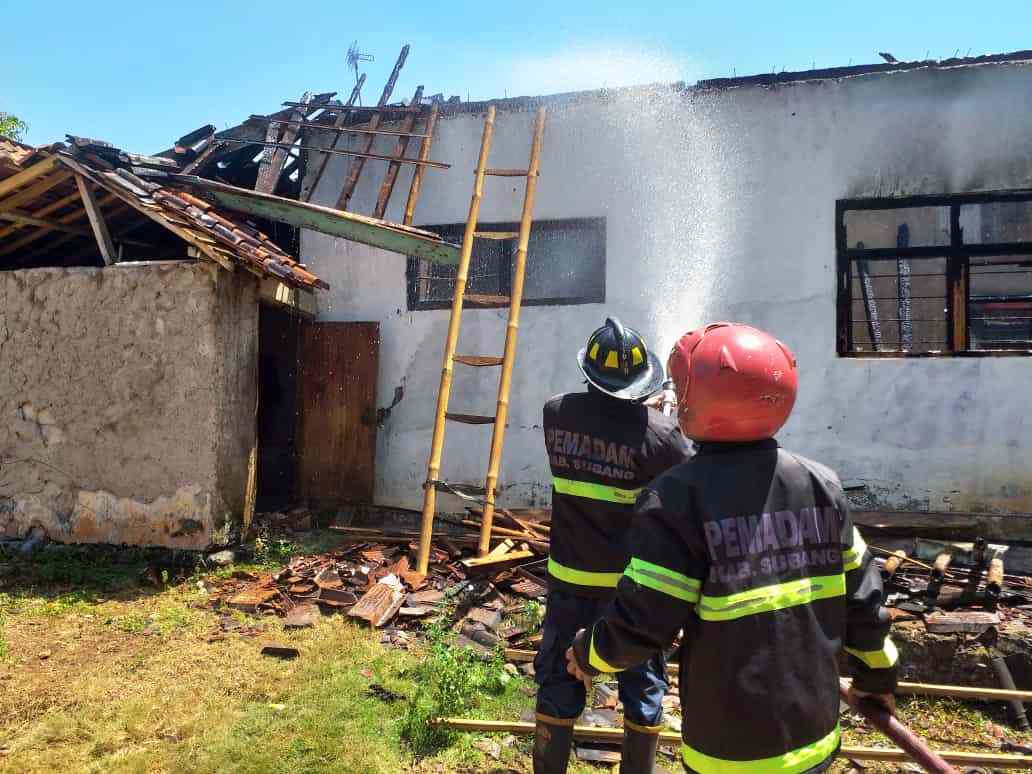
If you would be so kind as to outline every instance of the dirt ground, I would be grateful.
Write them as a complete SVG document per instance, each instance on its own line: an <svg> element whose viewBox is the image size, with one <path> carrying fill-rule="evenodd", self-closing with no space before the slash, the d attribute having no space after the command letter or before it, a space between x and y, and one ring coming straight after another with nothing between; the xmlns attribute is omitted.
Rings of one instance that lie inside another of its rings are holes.
<svg viewBox="0 0 1032 774"><path fill-rule="evenodd" d="M139 552L57 547L43 551L28 561L0 554L0 771L25 773L61 771L74 772L520 772L530 771L529 738L427 734L424 719L435 712L517 721L533 706L534 685L525 676L512 676L499 659L488 665L464 661L447 648L417 646L409 651L381 646L381 635L339 616L324 617L314 629L285 630L277 617L252 618L234 612L241 629L226 631L208 605L211 588L233 570L172 571L161 588L141 581L149 561ZM924 700L902 702L902 717L937 748L989 750L998 745L999 727L1012 742L1023 738L1007 728L1003 707ZM330 537L314 534L302 546L286 540L266 543L251 569L277 566L294 552L324 548ZM847 745L888 746L887 742L846 715L844 722ZM301 652L293 661L259 655L262 644L291 644ZM606 769L578 762L570 770L579 774ZM673 757L660 758L667 771L680 771ZM373 685L401 697L387 702ZM902 770L885 766L868 771Z"/></svg>

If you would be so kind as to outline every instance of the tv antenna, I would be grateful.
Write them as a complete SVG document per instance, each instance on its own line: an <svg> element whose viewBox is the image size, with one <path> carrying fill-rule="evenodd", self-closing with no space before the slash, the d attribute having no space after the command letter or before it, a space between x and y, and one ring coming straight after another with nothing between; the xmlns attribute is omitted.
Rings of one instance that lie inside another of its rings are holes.
<svg viewBox="0 0 1032 774"><path fill-rule="evenodd" d="M359 62L374 61L374 56L360 51L358 45L358 41L354 40L351 44L347 52L346 57L347 66L354 72L356 83L358 82L359 76Z"/></svg>

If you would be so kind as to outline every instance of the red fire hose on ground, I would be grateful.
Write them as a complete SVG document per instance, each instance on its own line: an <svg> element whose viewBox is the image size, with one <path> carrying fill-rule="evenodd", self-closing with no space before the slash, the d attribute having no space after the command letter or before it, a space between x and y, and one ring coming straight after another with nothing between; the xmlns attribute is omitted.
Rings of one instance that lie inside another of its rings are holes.
<svg viewBox="0 0 1032 774"><path fill-rule="evenodd" d="M890 739L919 765L927 771L936 774L958 774L958 770L946 762L900 721L881 705L870 699L855 700L850 695L847 686L840 683L840 695L854 710L862 715Z"/></svg>

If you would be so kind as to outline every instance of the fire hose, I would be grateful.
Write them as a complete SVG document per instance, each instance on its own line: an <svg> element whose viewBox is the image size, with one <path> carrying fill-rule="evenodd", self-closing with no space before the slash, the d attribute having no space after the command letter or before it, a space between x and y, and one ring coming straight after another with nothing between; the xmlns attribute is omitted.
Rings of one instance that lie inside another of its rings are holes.
<svg viewBox="0 0 1032 774"><path fill-rule="evenodd" d="M867 698L854 699L850 694L847 687L840 684L840 697L890 739L919 765L927 771L936 774L958 774L958 770L945 761L898 719L879 703Z"/></svg>

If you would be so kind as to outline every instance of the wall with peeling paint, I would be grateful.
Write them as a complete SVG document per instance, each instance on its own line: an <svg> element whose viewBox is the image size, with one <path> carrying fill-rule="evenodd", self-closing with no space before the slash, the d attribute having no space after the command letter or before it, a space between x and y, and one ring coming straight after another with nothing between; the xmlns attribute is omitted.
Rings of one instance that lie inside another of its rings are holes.
<svg viewBox="0 0 1032 774"><path fill-rule="evenodd" d="M125 544L198 549L224 539L229 521L241 512L254 426L257 319L256 286L250 277L233 276L208 263L184 262L127 263L107 268L37 269L0 273L0 538L19 537L40 526L51 539L65 542Z"/></svg>
<svg viewBox="0 0 1032 774"><path fill-rule="evenodd" d="M664 353L682 331L716 319L735 319L772 330L797 352L802 390L794 416L779 437L786 446L834 465L844 479L865 483L856 504L871 508L1032 513L1032 430L1025 405L1032 360L1025 358L890 360L841 359L836 356L834 210L836 198L1032 187L1032 68L1019 63L799 82L772 89L744 87L721 91L629 90L588 98L555 100L547 126L536 216L540 218L605 217L607 221L606 304L524 308L502 478L503 502L515 505L548 502L549 477L540 430L540 406L553 393L581 387L573 357L587 335L608 314L618 314ZM420 502L448 311L406 311L405 258L306 232L302 239L303 260L333 287L319 302L324 320L379 320L382 333L379 406L388 406L400 384L406 396L390 413L379 436L377 498L384 503L414 506ZM448 172L427 171L416 224L465 221L483 116L458 113L440 120L432 157L455 165ZM446 435L444 475L451 481L482 481L491 430L451 424ZM491 167L524 166L533 116L529 109L499 111ZM457 366L452 405L456 411L492 414L497 371ZM498 310L466 310L459 351L474 354L500 354L505 314ZM510 221L520 211L519 180L489 180L481 213L482 221ZM380 164L368 164L353 210L369 214L384 171ZM340 189L346 159L332 159L313 201L333 204ZM400 220L409 172L400 177L389 217Z"/></svg>

